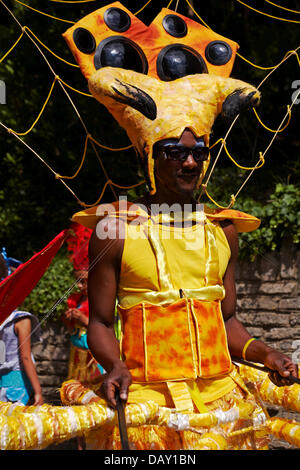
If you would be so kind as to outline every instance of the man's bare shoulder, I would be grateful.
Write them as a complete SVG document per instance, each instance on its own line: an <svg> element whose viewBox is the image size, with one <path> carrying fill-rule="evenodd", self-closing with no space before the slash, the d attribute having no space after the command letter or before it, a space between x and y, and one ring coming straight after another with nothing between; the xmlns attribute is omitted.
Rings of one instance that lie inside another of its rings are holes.
<svg viewBox="0 0 300 470"><path fill-rule="evenodd" d="M121 260L126 232L126 223L120 219L112 217L106 217L98 222L90 238L89 247L89 255L91 259L101 256L107 259Z"/></svg>

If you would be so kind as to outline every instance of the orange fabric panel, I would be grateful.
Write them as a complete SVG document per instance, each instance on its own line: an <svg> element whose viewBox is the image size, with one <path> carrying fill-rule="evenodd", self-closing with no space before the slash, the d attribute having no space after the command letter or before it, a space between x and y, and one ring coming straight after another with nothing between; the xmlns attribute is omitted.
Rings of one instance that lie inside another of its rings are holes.
<svg viewBox="0 0 300 470"><path fill-rule="evenodd" d="M121 346L122 358L131 372L134 379L140 381L145 381L145 358L143 336L143 308L141 304L138 305L126 310L119 306L118 305L118 310L121 320L122 327Z"/></svg>
<svg viewBox="0 0 300 470"><path fill-rule="evenodd" d="M211 377L226 373L231 370L231 361L227 345L226 333L220 308L219 302L204 302L187 299L182 299L166 306L147 304L139 304L128 309L119 307L119 313L122 319L124 340L122 340L122 352L123 358L132 375L134 382L150 382L201 377Z"/></svg>
<svg viewBox="0 0 300 470"><path fill-rule="evenodd" d="M196 299L192 300L193 307L192 311L195 316L200 337L200 371L199 375L202 377L212 377L220 374L229 372L231 369L231 360L227 344L227 340L225 327L219 301L209 302L202 302Z"/></svg>
<svg viewBox="0 0 300 470"><path fill-rule="evenodd" d="M66 31L63 36L69 47L85 78L89 79L91 75L95 72L94 59L94 53L88 54L81 52L76 46L73 39L73 32L79 27L85 28L94 36L96 43L96 48L104 39L115 36L123 36L135 42L144 53L148 62L148 75L158 78L157 71L157 58L162 49L169 45L176 44L182 44L191 48L198 52L206 64L209 73L226 77L230 76L238 47L237 43L218 34L197 22L164 7L159 14L148 27L119 2L114 2L98 9L84 17ZM232 55L229 61L223 65L213 65L205 58L205 48L211 42L217 40L224 41L232 48ZM121 9L129 15L131 22L130 28L126 31L120 33L112 30L106 25L103 18L106 10L112 7L116 7ZM163 18L169 14L176 15L183 19L186 23L188 28L187 35L183 37L174 37L166 32L162 24Z"/></svg>
<svg viewBox="0 0 300 470"><path fill-rule="evenodd" d="M96 48L100 43L101 41L109 37L117 36L121 35L130 39L139 45L140 37L147 41L146 37L149 33L148 27L127 9L119 2L114 2L93 12L84 17L66 31L63 35L76 61L80 67L82 74L88 79L96 70L94 63L94 52L90 54L85 54L78 49L73 39L73 32L79 27L87 29L94 37L96 41ZM121 33L112 30L104 23L104 14L107 9L112 7L116 7L122 9L130 16L131 24L129 30Z"/></svg>
<svg viewBox="0 0 300 470"><path fill-rule="evenodd" d="M237 43L222 36L209 29L197 22L189 18L174 12L174 11L163 8L159 14L149 26L151 33L143 38L142 46L148 60L149 66L149 70L148 75L158 78L156 67L157 59L158 55L163 48L172 44L182 44L191 48L198 52L206 64L209 73L226 77L230 76L233 66L235 60L236 52L239 47ZM205 56L205 47L211 42L218 40L223 41L230 45L232 52L231 58L225 65L217 66L210 63ZM174 37L167 33L163 26L163 19L167 14L172 14L178 16L184 20L187 25L188 32L186 36L180 38Z"/></svg>

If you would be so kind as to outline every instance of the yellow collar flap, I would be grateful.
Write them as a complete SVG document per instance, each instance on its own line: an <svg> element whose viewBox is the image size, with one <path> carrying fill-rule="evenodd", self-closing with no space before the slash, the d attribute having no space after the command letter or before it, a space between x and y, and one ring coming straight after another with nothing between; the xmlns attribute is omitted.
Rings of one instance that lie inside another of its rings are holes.
<svg viewBox="0 0 300 470"><path fill-rule="evenodd" d="M98 222L106 217L110 217L119 218L130 222L136 219L145 220L149 220L150 217L146 211L137 204L120 199L122 200L111 203L103 204L75 213L71 220L91 229L95 228ZM208 220L212 221L231 220L239 233L246 232L250 232L256 230L260 225L261 221L256 217L238 210L228 209L212 209L204 205L204 212ZM195 220L199 220L197 216ZM203 217L200 213L199 216Z"/></svg>
<svg viewBox="0 0 300 470"><path fill-rule="evenodd" d="M105 217L109 217L120 218L129 222L140 217L146 220L150 217L148 215L142 208L135 204L125 200L121 200L111 203L103 204L77 212L72 217L72 222L76 222L84 226L89 228L94 229L99 221L104 219Z"/></svg>
<svg viewBox="0 0 300 470"><path fill-rule="evenodd" d="M206 216L210 221L214 221L229 220L236 226L237 232L241 233L244 232L250 232L256 230L260 225L261 221L256 217L246 213L237 210L229 209L212 209L205 206L205 212Z"/></svg>

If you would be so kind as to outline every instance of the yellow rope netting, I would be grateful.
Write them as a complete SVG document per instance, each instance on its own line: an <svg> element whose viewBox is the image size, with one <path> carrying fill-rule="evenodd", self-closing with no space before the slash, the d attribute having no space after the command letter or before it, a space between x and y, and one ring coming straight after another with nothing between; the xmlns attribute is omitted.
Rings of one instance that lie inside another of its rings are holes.
<svg viewBox="0 0 300 470"><path fill-rule="evenodd" d="M131 144L127 146L120 148L114 148L108 147L102 144L101 144L91 136L90 135L90 140L92 141L101 148L107 150L115 152L128 150L129 149L133 148L133 145Z"/></svg>
<svg viewBox="0 0 300 470"><path fill-rule="evenodd" d="M193 12L208 29L212 30L212 28L210 28L210 26L206 23L205 22L200 16L189 1L190 0L186 0L186 2L190 8Z"/></svg>
<svg viewBox="0 0 300 470"><path fill-rule="evenodd" d="M276 130L273 130L266 126L261 120L255 108L253 108L253 111L260 124L267 130L270 132L275 133L283 132L288 126L290 122L291 118L291 112L290 107L291 106L287 105L287 110L288 116L287 114L288 120L285 126Z"/></svg>
<svg viewBox="0 0 300 470"><path fill-rule="evenodd" d="M50 0L48 1L59 3L73 4L80 3L87 3L96 1L98 0Z"/></svg>
<svg viewBox="0 0 300 470"><path fill-rule="evenodd" d="M25 26L23 27L31 34L44 48L54 56L61 61L73 67L79 68L79 65L74 63L72 63L57 55L38 38L29 27Z"/></svg>
<svg viewBox="0 0 300 470"><path fill-rule="evenodd" d="M232 193L231 198L231 200L228 206L223 206L213 199L211 195L208 193L207 188L207 184L202 184L201 187L204 191L209 200L216 206L219 208L224 209L229 209L233 207L236 201L235 197Z"/></svg>
<svg viewBox="0 0 300 470"><path fill-rule="evenodd" d="M222 144L221 148L215 160L214 164L206 181L206 182L201 185L202 190L203 190L208 198L218 207L224 209L228 209L232 207L235 203L238 196L242 190L249 180L255 170L260 168L264 165L265 161L265 156L267 152L271 146L278 133L286 128L288 124L283 128L283 124L286 119L289 118L288 122L289 124L291 113L291 109L297 101L300 94L300 89L294 98L292 104L289 106L287 106L287 111L276 132L264 126L267 130L274 133L274 135L264 152L259 152L259 160L255 166L251 168L242 166L237 163L230 154L227 148L226 144L226 140L232 128L239 116L236 117L228 131L225 138L222 138L215 142L210 148L213 148L217 143L221 142ZM231 196L231 200L228 206L223 206L217 203L209 194L207 190L208 183L210 179L221 152L223 147L227 155L235 165L241 169L250 170L250 173L235 194ZM199 201L201 197L201 192L198 199Z"/></svg>
<svg viewBox="0 0 300 470"><path fill-rule="evenodd" d="M78 110L67 92L63 86L64 85L78 92L78 91L66 84L55 72L47 59L33 38L28 32L25 27L21 25L15 16L7 6L0 0L0 2L6 9L22 30L22 35L25 33L35 46L44 59L55 78L59 83L70 102L83 126L87 135L90 135ZM100 147L114 151L124 150L132 147L132 145L118 149L112 149L99 143L95 139L91 139L91 144L98 159L107 181L106 186L109 185L115 198L117 198L114 188L104 166L101 158L95 146L95 142ZM27 144L20 137L17 133L0 122L0 125L19 140L23 144L56 176L57 174L44 159ZM86 204L80 200L71 188L60 178L61 183L67 188L76 199L81 206L88 207L93 206L90 204ZM52 86L48 98L44 104L40 113L34 124L35 125L40 118L48 102L54 86ZM19 41L17 41L7 54L4 55L7 56ZM131 190L131 186L127 188ZM104 194L103 190L101 194ZM92 96L87 94L86 94L88 96ZM21 35L19 39L21 39Z"/></svg>
<svg viewBox="0 0 300 470"><path fill-rule="evenodd" d="M32 130L39 120L44 111L52 93L56 81L62 82L65 85L73 90L83 94L83 92L80 92L67 84L57 75L55 75L54 80L47 98L38 116L31 127L27 131L22 133L6 128L8 132L12 133L16 136L24 136L28 134ZM28 35L28 31L32 33L35 38L39 42L43 44L32 32L29 27L18 25L22 28L22 33L18 39L15 43L6 54L2 57L1 62L11 52L20 40L25 32L31 40L32 38ZM112 151L119 151L126 150L132 148L132 144L126 147L118 148L113 148L103 145L90 136L87 132L93 144L94 143L101 148ZM106 175L107 174L100 157L96 149L94 148L96 154L99 160L103 170ZM81 205L86 205L85 204L76 197ZM81 169L85 157L84 155L80 167ZM79 113L73 103L71 102L76 110L79 117ZM54 174L57 175L55 171L51 169ZM73 193L68 186L66 186L69 190ZM38 46L32 41L36 46L39 50ZM88 96L92 96L85 93L84 94ZM45 161L40 157L41 161ZM111 180L107 177L109 180L109 185ZM113 192L115 197L117 195ZM49 68L53 71L51 67Z"/></svg>
<svg viewBox="0 0 300 470"><path fill-rule="evenodd" d="M254 8L245 3L240 0L236 0L237 2L250 9L260 14L271 18L274 19L286 22L300 24L300 21L287 19L285 18L277 17L261 11Z"/></svg>
<svg viewBox="0 0 300 470"><path fill-rule="evenodd" d="M139 10L134 13L134 15L137 15L144 10L147 6L149 4L153 1L152 0L148 0L144 6L139 9Z"/></svg>
<svg viewBox="0 0 300 470"><path fill-rule="evenodd" d="M90 98L92 98L94 97L90 94L79 90L73 87L67 83L59 77L59 81L69 89L75 92L84 96L86 96Z"/></svg>
<svg viewBox="0 0 300 470"><path fill-rule="evenodd" d="M19 136L24 136L30 133L37 123L41 117L52 94L55 84L58 79L58 76L55 76L48 95L42 107L42 108L37 117L31 126L28 130L22 133L16 131L12 129L9 129L8 133L9 132L13 133Z"/></svg>
<svg viewBox="0 0 300 470"><path fill-rule="evenodd" d="M281 62L278 64L274 66L260 66L252 62L248 59L243 56L239 53L237 51L236 55L240 58L246 62L250 65L261 70L271 70L276 68ZM203 19L191 4L189 1L190 0L186 0L186 2L191 9L195 15L208 29L212 30L212 29ZM284 57L289 53L287 52ZM298 59L299 61L299 56Z"/></svg>
<svg viewBox="0 0 300 470"><path fill-rule="evenodd" d="M293 13L300 14L300 11L293 10L285 7L281 5L276 4L272 2L269 0L264 0L268 3L271 4L271 5L276 7Z"/></svg>
<svg viewBox="0 0 300 470"><path fill-rule="evenodd" d="M57 179L74 179L79 173L82 168L83 164L85 160L87 151L87 147L89 140L93 142L100 147L111 151L117 151L126 150L132 147L132 146L120 148L121 149L113 149L109 147L107 147L101 144L96 140L89 134L87 134L85 140L84 149L82 158L79 167L74 174L75 175L69 176L63 176L57 173L56 176ZM115 184L110 180L109 180L111 184L112 184L117 187L119 186ZM123 189L125 188L119 187Z"/></svg>
<svg viewBox="0 0 300 470"><path fill-rule="evenodd" d="M120 189L128 190L140 186L146 182L144 180L140 182L130 186L121 186L115 183L111 180L109 180L111 179L107 180L103 188L99 197L95 202L91 204L87 204L83 202L80 202L80 206L81 205L86 208L93 207L99 204L103 197L105 192L108 185L111 185Z"/></svg>
<svg viewBox="0 0 300 470"><path fill-rule="evenodd" d="M92 95L76 89L68 84L57 75L55 75L50 91L40 112L30 128L26 132L20 133L10 129L7 131L17 136L25 136L32 130L39 120L44 111L53 91L56 81L58 81L65 86L75 92L88 97L92 97ZM133 148L132 144L122 148L112 148L99 143L87 131L83 155L78 169L73 176L62 176L52 170L58 180L69 179L74 179L79 173L86 158L87 146L89 140L101 148L110 151L121 151ZM227 155L238 168L252 172L246 180L247 182L253 171L262 167L265 162L263 153L259 151L259 160L254 167L246 167L239 164L236 161L230 154L227 147L225 138L220 139L211 146L212 149L218 142L222 142L222 146L216 160L217 160L223 147ZM23 25L21 35L5 55L0 59L0 63L9 55L19 42L23 36L25 32L30 39L30 34L47 50L57 58L67 64L78 68L78 64L73 64L60 57L48 48L32 31L29 27ZM257 111L253 109L255 115L259 123L267 130L275 134L284 131L290 123L291 117L291 108L288 104L286 115L280 126L275 130L271 129L264 124L258 115ZM260 86L270 75L274 71L288 58L292 55L295 55L300 66L300 60L297 50L288 51L285 55L284 58L280 63L273 67L267 67L255 66L261 69L273 71L261 82ZM90 207L97 204L102 198L107 185L119 187L115 185L107 175L107 180L99 198L94 204L86 204L80 201L80 204L86 207ZM217 206L221 208L226 208L218 203L208 194L207 187L211 174L210 174L205 184L202 185L202 188L209 199ZM189 7L205 26L211 29L203 20L193 7L190 2L186 0ZM245 184L245 181L235 195L231 195L231 201L228 208L233 206L239 193ZM135 14L140 13L152 0L148 0ZM103 170L106 175L106 172L102 160L94 148ZM136 185L121 188L123 189L129 189L137 186L143 183L139 183ZM175 12L178 8L179 0L176 1ZM59 1L66 4L65 0L50 0L53 1ZM174 0L171 0L167 6L168 9ZM23 5L28 6L18 0L14 0ZM287 123L282 127L286 118L288 118ZM43 14L43 12L36 10L35 11ZM253 65L251 62L245 59L248 62Z"/></svg>
<svg viewBox="0 0 300 470"><path fill-rule="evenodd" d="M231 155L228 150L225 139L221 138L215 142L215 143L210 146L210 150L211 149L216 146L219 142L221 142L224 148L227 155L234 164L239 168L245 170L254 170L260 168L264 165L265 161L260 152L259 160L255 167L246 167L239 164L236 161ZM259 162L261 162L261 163L258 167Z"/></svg>
<svg viewBox="0 0 300 470"><path fill-rule="evenodd" d="M13 50L19 42L23 36L24 34L24 29L19 37L10 49L5 53L3 57L1 57L0 62L1 63Z"/></svg>
<svg viewBox="0 0 300 470"><path fill-rule="evenodd" d="M41 11L34 8L28 5L23 3L19 0L13 0L21 5L28 8L40 14L51 18L56 20L71 24L75 24L75 22L73 21L68 20L56 17Z"/></svg>
<svg viewBox="0 0 300 470"><path fill-rule="evenodd" d="M88 141L89 141L89 135L87 135L85 139L84 150L82 159L78 169L77 170L74 174L73 176L63 176L59 174L56 174L56 178L59 179L74 179L79 173L82 167L86 157Z"/></svg>

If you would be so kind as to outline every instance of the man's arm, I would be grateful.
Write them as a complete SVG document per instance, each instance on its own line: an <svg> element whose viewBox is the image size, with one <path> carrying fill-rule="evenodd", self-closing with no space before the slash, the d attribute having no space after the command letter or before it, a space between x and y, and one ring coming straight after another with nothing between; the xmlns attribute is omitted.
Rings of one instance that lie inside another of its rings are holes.
<svg viewBox="0 0 300 470"><path fill-rule="evenodd" d="M103 390L107 399L109 404L114 407L116 407L115 392L119 388L121 400L127 401L128 389L131 382L131 376L127 368L120 358L120 346L115 336L114 329L115 305L119 272L120 268L124 241L118 238L110 239L100 240L95 230L91 237L89 247L90 268L88 280L89 322L87 334L87 339L89 347L97 362L101 364L108 374L103 383Z"/></svg>
<svg viewBox="0 0 300 470"><path fill-rule="evenodd" d="M222 224L224 232L227 238L231 251L231 256L223 281L226 294L222 302L222 310L227 334L229 350L232 356L241 357L243 349L246 343L251 337L247 330L237 318L235 314L236 310L235 269L238 257L238 236L234 224L226 222ZM273 370L279 372L280 376L285 377L292 375L297 377L297 366L292 362L290 358L268 346L258 339L250 343L246 352L246 358L250 361L261 363Z"/></svg>

